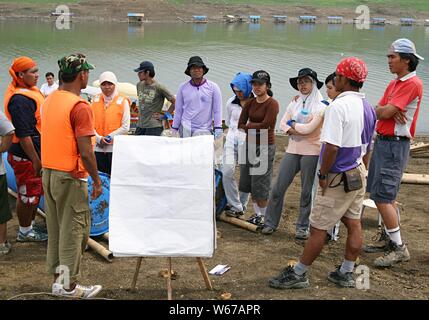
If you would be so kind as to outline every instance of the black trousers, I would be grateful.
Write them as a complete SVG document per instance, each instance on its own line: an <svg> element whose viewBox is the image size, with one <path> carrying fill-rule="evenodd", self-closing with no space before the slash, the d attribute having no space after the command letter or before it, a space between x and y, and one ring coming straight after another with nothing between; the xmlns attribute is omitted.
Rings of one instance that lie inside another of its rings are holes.
<svg viewBox="0 0 429 320"><path fill-rule="evenodd" d="M95 154L98 170L104 173L111 175L112 157L112 152L95 152Z"/></svg>

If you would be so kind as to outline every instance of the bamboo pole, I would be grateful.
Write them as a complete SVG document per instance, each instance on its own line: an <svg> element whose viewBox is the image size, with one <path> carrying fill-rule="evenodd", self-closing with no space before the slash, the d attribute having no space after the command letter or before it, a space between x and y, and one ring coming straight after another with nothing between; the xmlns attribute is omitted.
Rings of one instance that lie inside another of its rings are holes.
<svg viewBox="0 0 429 320"><path fill-rule="evenodd" d="M226 216L225 213L222 213L219 218L220 220L234 225L253 232L258 232L260 228L259 226L255 225L243 220L236 218Z"/></svg>
<svg viewBox="0 0 429 320"><path fill-rule="evenodd" d="M107 241L109 241L109 232L105 233L102 235L102 237L103 239Z"/></svg>
<svg viewBox="0 0 429 320"><path fill-rule="evenodd" d="M404 173L401 181L402 183L411 184L422 184L426 185L429 184L429 175L423 174L414 174Z"/></svg>
<svg viewBox="0 0 429 320"><path fill-rule="evenodd" d="M206 285L206 288L209 290L213 290L213 287L211 281L207 272L207 270L201 258L197 257L199 258L196 258L201 272Z"/></svg>
<svg viewBox="0 0 429 320"><path fill-rule="evenodd" d="M89 247L109 262L112 262L113 258L113 253L107 249L102 245L97 242L91 238L88 238L88 242L87 243Z"/></svg>

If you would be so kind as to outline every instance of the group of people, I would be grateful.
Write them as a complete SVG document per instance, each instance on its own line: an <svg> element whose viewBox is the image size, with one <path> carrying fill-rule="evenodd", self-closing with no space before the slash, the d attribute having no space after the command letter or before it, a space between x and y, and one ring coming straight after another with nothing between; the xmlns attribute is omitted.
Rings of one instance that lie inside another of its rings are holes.
<svg viewBox="0 0 429 320"><path fill-rule="evenodd" d="M368 71L364 61L354 57L342 59L335 71L325 79L328 99L324 100L319 90L324 86L313 69L303 67L289 83L298 93L290 102L280 122L280 129L289 136L289 142L274 183L272 181L274 160L276 151L275 130L280 107L273 96L270 74L264 70L237 73L230 83L233 94L226 104L225 131L222 125L222 98L219 86L205 77L209 70L199 55L190 58L184 73L191 78L180 86L175 97L165 86L155 80L155 66L149 61L143 61L135 71L140 81L137 85L140 113L135 135L162 135L163 119L175 112L171 128L172 136L184 138L200 135L214 135L215 141L225 137L222 167L223 184L228 203L226 214L239 218L244 215L251 195L255 214L248 221L261 227L262 234L271 235L278 227L283 209L285 194L297 173L301 175L301 197L295 237L306 241L303 253L296 265L287 267L269 281L271 287L283 289L308 287L307 270L320 253L328 236L332 239L338 238L339 221L343 222L347 229L346 253L341 266L329 274L328 279L343 287L354 287L353 270L362 245L361 214L363 200L366 190L375 202L384 222L387 242L383 246L371 247L372 252L386 251L385 255L374 260L377 267L388 267L411 258L401 236L395 201L408 157L410 141L414 136L423 87L415 71L421 57L409 39L399 39L392 43L387 55L389 70L398 76L388 86L376 109L371 106L360 91L366 80ZM82 254L87 242L91 220L86 178L91 175L93 182L92 199L101 195L101 182L98 171L111 174L112 153L115 136L128 134L130 126L130 100L119 93L117 76L108 70L99 76L101 92L90 103L80 97L81 90L87 87L90 70L94 69L83 54L72 54L58 60L60 86L45 96L37 87L38 69L36 62L25 56L14 60L9 70L12 80L5 94L4 114L0 112L0 152L8 151L8 161L13 169L17 184L17 213L19 221L18 241L48 241L47 260L48 272L53 275L52 293L59 295L92 298L102 289L100 285L82 286L78 282ZM0 254L7 254L12 248L6 237L6 223L12 217L7 202L7 187L4 168L0 158ZM34 223L36 209L44 193L47 231ZM65 265L69 274L70 283L57 281ZM240 179L238 185L234 176L237 163L240 167ZM172 103L169 110L163 110L165 98ZM371 147L375 129L375 146Z"/></svg>

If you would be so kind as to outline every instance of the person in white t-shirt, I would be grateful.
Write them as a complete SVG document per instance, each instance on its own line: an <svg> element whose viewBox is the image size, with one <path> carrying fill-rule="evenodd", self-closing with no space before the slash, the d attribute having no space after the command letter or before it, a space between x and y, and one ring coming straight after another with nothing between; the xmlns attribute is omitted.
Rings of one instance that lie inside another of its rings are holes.
<svg viewBox="0 0 429 320"><path fill-rule="evenodd" d="M242 108L253 96L251 83L252 75L248 73L238 72L230 84L234 94L226 103L227 113L225 119L225 123L228 128L226 135L226 140L224 148L222 171L223 177L223 185L228 203L225 213L229 216L240 218L246 209L249 197L249 193L243 192L239 192L237 184L235 180L235 170L238 159L239 147L240 142L244 142L247 136L238 130L238 122L241 114Z"/></svg>
<svg viewBox="0 0 429 320"><path fill-rule="evenodd" d="M45 97L45 98L51 94L53 92L58 89L58 83L56 83L54 79L54 75L52 72L48 72L45 76L47 82L42 85L40 89L40 90Z"/></svg>

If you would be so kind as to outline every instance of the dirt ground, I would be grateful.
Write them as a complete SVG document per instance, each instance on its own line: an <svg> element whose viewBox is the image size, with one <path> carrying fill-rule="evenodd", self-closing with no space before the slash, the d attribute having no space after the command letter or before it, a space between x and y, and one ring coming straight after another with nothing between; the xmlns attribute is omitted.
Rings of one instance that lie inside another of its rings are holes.
<svg viewBox="0 0 429 320"><path fill-rule="evenodd" d="M250 232L223 222L218 222L217 227L221 234L214 257L205 261L208 270L219 264L228 264L232 268L221 277L211 276L215 291L207 291L195 260L191 258L173 258L173 269L180 275L173 283L173 298L183 300L217 300L223 292L230 292L233 299L263 299L267 300L296 299L387 299L429 299L429 211L426 196L429 192L429 185L402 185L398 200L403 205L402 222L402 233L411 255L411 261L384 270L374 268L372 263L377 254L362 254L359 260L370 268L370 289L365 291L356 289L342 289L327 281L326 276L337 265L341 263L346 239L345 226L341 227L339 241L326 246L321 255L314 263L309 272L310 288L301 290L281 291L269 288L266 280L275 275L292 259L297 259L302 251L304 242L294 240L294 226L299 206L300 180L298 175L287 193L282 221L279 230L270 236ZM129 290L136 264L136 258L114 258L112 263L107 262L91 250L84 253L81 284L100 284L104 287L99 297L111 299L166 299L166 281L157 274L167 266L167 258L144 258L135 293ZM7 299L19 294L49 292L52 278L45 273L46 243L15 243L18 226L15 212L14 217L8 224L8 237L13 245L12 253L0 258L0 299ZM364 242L368 243L377 232L376 210L367 209L363 220L364 232ZM406 171L410 173L422 173L429 174L429 156L425 158L411 158ZM275 162L275 177L287 142L287 137L277 137L277 152ZM17 297L17 299L56 299L46 294ZM417 141L429 142L429 136L416 138ZM245 216L250 216L253 212L251 203ZM11 208L16 203L11 197Z"/></svg>
<svg viewBox="0 0 429 320"><path fill-rule="evenodd" d="M194 1L190 4L175 5L165 0L84 0L68 6L74 15L73 20L110 21L127 21L127 12L144 12L148 22L178 22L182 20L189 21L193 15L207 15L209 22L221 22L225 15L261 15L261 21L272 21L272 15L287 15L290 21L296 22L299 15L316 15L321 22L329 15L342 15L345 22L350 22L359 15L355 13L355 8L339 8L335 7L325 8L306 6L254 5L209 4L202 1ZM50 13L55 11L56 5L52 4L38 5L11 1L7 3L0 3L0 19L13 18L22 18L49 19ZM427 12L420 12L412 8L399 8L384 5L370 4L371 14L384 16L389 23L395 24L399 23L399 18L404 16L422 20L417 22L422 24L427 17Z"/></svg>

